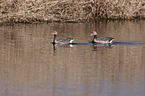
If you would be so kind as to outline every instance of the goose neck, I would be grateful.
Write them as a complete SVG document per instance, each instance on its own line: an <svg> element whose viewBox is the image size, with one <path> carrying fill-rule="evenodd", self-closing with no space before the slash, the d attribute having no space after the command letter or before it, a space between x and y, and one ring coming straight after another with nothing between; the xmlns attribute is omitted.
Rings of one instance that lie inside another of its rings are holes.
<svg viewBox="0 0 145 96"><path fill-rule="evenodd" d="M55 43L56 39L56 35L54 33L53 43Z"/></svg>

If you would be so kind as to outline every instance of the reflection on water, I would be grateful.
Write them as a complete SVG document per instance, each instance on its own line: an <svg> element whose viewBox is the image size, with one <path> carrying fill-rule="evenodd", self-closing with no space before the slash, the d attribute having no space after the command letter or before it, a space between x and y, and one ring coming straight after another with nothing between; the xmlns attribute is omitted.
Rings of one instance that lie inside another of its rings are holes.
<svg viewBox="0 0 145 96"><path fill-rule="evenodd" d="M145 96L145 85L144 80L145 82L145 47L143 42L145 42L145 21L109 21L107 22L101 22L94 24L74 23L57 23L32 25L30 24L25 25L23 24L19 24L12 26L1 26L0 29L0 78L0 95L5 96L70 96ZM93 45L87 42L91 41L92 37L89 36L91 31L97 30L99 36L103 36L105 37L110 36L115 38L114 42L111 46L103 45ZM54 30L58 31L58 35L60 38L67 37L74 37L76 44L72 45L72 47L68 45L56 45L54 46L50 43L53 37L51 34ZM138 43L142 43L137 45L132 45L121 43L119 42L129 42L133 44Z"/></svg>

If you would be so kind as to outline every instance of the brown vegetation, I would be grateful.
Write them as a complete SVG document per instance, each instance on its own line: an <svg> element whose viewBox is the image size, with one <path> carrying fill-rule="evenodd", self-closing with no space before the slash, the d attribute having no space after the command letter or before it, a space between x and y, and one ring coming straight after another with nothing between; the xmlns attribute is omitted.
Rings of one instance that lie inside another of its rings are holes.
<svg viewBox="0 0 145 96"><path fill-rule="evenodd" d="M20 0L10 0L12 1L1 0L0 3L0 23L12 22L15 23L32 23L45 22L43 21L50 22L54 22L52 21L59 22L79 22L92 21L96 21L102 19L133 19L137 18L141 19L145 18L145 2L142 0L96 0L80 1L76 0L60 1L53 1L49 2L44 0L26 0L28 1L23 0L19 1Z"/></svg>

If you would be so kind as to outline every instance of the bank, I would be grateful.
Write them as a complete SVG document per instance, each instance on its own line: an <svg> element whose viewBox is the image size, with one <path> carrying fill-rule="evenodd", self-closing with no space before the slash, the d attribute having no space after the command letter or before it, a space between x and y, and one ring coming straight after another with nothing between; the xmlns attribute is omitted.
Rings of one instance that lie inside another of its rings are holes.
<svg viewBox="0 0 145 96"><path fill-rule="evenodd" d="M75 0L69 0L61 1L63 0L55 1L51 1L51 2L43 0L20 0L22 1L17 0L13 0L7 1L8 0L3 0L1 1L0 2L0 8L1 12L0 13L0 24L11 23L32 23L51 22L85 22L96 21L104 19L107 20L107 19L124 20L141 19L145 19L145 1L141 0L94 0L83 1Z"/></svg>

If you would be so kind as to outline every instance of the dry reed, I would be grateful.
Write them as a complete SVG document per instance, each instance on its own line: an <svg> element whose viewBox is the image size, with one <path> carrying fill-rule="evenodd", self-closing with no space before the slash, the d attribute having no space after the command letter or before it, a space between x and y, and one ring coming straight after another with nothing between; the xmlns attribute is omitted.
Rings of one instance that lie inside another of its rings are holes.
<svg viewBox="0 0 145 96"><path fill-rule="evenodd" d="M43 0L26 0L28 1L22 0L21 1L15 0L8 1L4 0L1 0L0 3L0 23L8 23L6 22L15 23L29 23L48 22L79 22L92 21L96 21L102 19L136 19L134 18L144 19L145 17L145 1L141 0L95 0L82 1L72 0L64 1L58 0L60 1L54 1L50 2Z"/></svg>

